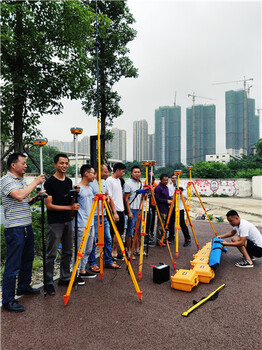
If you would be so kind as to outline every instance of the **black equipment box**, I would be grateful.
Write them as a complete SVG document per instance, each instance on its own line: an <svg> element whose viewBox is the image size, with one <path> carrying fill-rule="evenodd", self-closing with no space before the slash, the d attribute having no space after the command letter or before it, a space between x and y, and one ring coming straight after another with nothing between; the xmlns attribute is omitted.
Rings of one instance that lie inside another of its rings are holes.
<svg viewBox="0 0 262 350"><path fill-rule="evenodd" d="M170 266L163 264L161 264L153 268L153 282L156 283L160 284L164 282L169 281L170 277Z"/></svg>

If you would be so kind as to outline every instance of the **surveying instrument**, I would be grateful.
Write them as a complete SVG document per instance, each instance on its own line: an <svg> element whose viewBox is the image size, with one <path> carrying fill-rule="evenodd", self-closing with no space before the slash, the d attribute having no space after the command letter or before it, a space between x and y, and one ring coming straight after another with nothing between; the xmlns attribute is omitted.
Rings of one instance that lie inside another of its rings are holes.
<svg viewBox="0 0 262 350"><path fill-rule="evenodd" d="M187 185L187 199L186 203L188 212L190 211L191 199L193 191L193 189L195 193L198 198L201 205L210 224L213 230L216 237L217 237L217 233L208 215L204 205L193 181L192 180L192 174L193 166L190 166L186 168L189 170L190 174L190 180ZM186 223L187 225L187 220Z"/></svg>
<svg viewBox="0 0 262 350"><path fill-rule="evenodd" d="M96 58L97 92L97 130L98 152L98 174L99 194L95 194L94 200L90 212L86 225L78 251L76 255L76 259L69 284L67 290L66 294L64 296L64 305L67 305L78 268L80 260L83 256L83 252L85 245L89 232L96 208L97 208L98 236L98 245L100 253L100 273L101 281L103 278L103 258L104 236L104 208L105 208L111 224L118 241L118 243L128 268L129 273L140 301L142 300L142 292L139 287L132 268L130 261L127 257L123 242L120 235L118 231L115 223L106 200L106 195L101 193L101 148L100 125L100 117L99 80L99 74L98 51L99 44L98 39L97 10L96 13L96 40L95 44L96 48Z"/></svg>
<svg viewBox="0 0 262 350"><path fill-rule="evenodd" d="M187 217L189 221L198 250L199 250L199 246L195 232L189 213L184 197L182 191L179 187L179 178L182 172L181 170L176 170L175 169L174 174L177 178L176 184L176 188L173 196L168 215L165 228L167 230L172 213L175 204L175 223L176 245L176 258L178 258L178 251L179 233L180 228L181 230L180 223L180 199L181 199L185 209ZM161 241L163 241L165 237L164 238L164 233Z"/></svg>
<svg viewBox="0 0 262 350"><path fill-rule="evenodd" d="M45 218L44 199L48 197L46 193L40 193L32 199L28 204L32 204L40 200L41 202L41 230L42 240L43 260L43 277L44 293L45 298L47 294L46 289L46 249L45 228ZM47 137L42 139L39 138L34 140L35 145L40 147L40 174L43 174L43 160L42 147L48 143ZM43 190L43 184L40 184L41 187L36 190L40 191Z"/></svg>

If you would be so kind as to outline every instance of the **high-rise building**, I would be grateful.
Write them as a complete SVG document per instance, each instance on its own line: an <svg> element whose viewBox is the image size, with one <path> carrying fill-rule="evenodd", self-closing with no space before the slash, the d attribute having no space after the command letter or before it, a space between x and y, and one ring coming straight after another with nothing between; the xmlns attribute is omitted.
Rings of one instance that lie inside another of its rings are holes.
<svg viewBox="0 0 262 350"><path fill-rule="evenodd" d="M133 160L140 161L146 160L148 157L148 124L146 120L140 120L138 121L134 121L133 124Z"/></svg>
<svg viewBox="0 0 262 350"><path fill-rule="evenodd" d="M225 92L226 104L226 148L228 153L233 156L240 156L241 154L250 155L253 145L258 141L259 137L259 117L255 115L255 100L247 97L246 91L242 90L235 91L231 90Z"/></svg>
<svg viewBox="0 0 262 350"><path fill-rule="evenodd" d="M153 134L149 134L148 137L148 155L147 160L155 160L155 135Z"/></svg>
<svg viewBox="0 0 262 350"><path fill-rule="evenodd" d="M209 154L216 154L216 109L215 105L195 105L194 107L188 108L187 107L186 114L187 123L186 127L187 163L195 163L199 160L205 161L205 156Z"/></svg>
<svg viewBox="0 0 262 350"><path fill-rule="evenodd" d="M157 163L157 166L165 166L169 164L180 163L181 161L181 106L164 106L158 108L155 112L155 159Z"/></svg>
<svg viewBox="0 0 262 350"><path fill-rule="evenodd" d="M84 136L78 144L78 152L81 153L86 154L90 154L90 137L88 136Z"/></svg>
<svg viewBox="0 0 262 350"><path fill-rule="evenodd" d="M117 160L125 162L126 160L126 131L115 128L112 129L113 139L109 141L106 141L106 151L110 152L111 154L111 158Z"/></svg>

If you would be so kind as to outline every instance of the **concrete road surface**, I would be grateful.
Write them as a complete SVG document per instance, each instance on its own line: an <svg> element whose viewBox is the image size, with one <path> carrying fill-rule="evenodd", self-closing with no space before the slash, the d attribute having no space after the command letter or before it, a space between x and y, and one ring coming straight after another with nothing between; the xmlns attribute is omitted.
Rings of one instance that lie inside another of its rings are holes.
<svg viewBox="0 0 262 350"><path fill-rule="evenodd" d="M215 273L215 278L208 284L200 284L190 292L171 289L171 281L160 284L153 283L152 265L162 262L170 265L171 275L175 274L167 248L154 247L149 249L149 256L144 259L142 280L138 282L144 298L140 303L124 262L121 270L105 270L103 282L99 277L86 281L86 285L73 289L67 307L63 304L66 288L56 286L56 295L44 298L43 294L34 297L24 296L18 300L26 307L26 311L20 314L12 314L2 310L1 317L2 350L48 350L71 350L75 349L88 350L162 350L166 349L187 350L207 349L212 350L225 349L240 350L245 349L260 350L262 342L261 335L261 312L262 263L261 259L256 259L254 268L241 269L234 266L235 261L240 256L236 248L229 248L228 253L223 253L220 266ZM182 247L183 239L180 233L179 256L176 260L176 269L189 269L193 254L197 251L195 241L187 248ZM214 234L207 221L195 221L194 226L200 247L213 238ZM224 283L226 287L221 291L217 299L207 302L196 310L187 318L180 315L193 305L193 300L199 300L208 295ZM230 225L223 223L214 224L216 232L220 234L230 229ZM132 263L136 277L138 273L138 258ZM175 246L171 244L171 251L175 254Z"/></svg>

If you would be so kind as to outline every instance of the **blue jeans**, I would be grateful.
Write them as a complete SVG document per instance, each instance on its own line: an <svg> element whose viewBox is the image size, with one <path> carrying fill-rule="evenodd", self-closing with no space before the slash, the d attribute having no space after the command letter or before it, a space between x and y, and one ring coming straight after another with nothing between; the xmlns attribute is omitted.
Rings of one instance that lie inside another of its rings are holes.
<svg viewBox="0 0 262 350"><path fill-rule="evenodd" d="M131 236L135 235L134 234L134 229L136 224L138 213L139 210L137 209L131 209L132 215L133 213L133 218L132 220L128 220L128 223L127 228L126 235ZM141 221L140 219L140 224L139 226L138 233L141 233L139 232L141 229ZM142 215L142 212L141 213Z"/></svg>
<svg viewBox="0 0 262 350"><path fill-rule="evenodd" d="M104 216L104 259L105 265L110 265L113 263L112 254L112 249L111 247L112 241L110 233L110 226L106 216ZM89 256L88 261L89 267L96 265L96 261L95 252L96 247L95 243L97 242L98 236L98 217L94 216L95 237L93 248L91 253ZM102 217L100 217L100 225L102 221Z"/></svg>
<svg viewBox="0 0 262 350"><path fill-rule="evenodd" d="M34 257L34 237L33 230L31 225L25 227L19 226L18 227L6 228L4 232L5 233L6 249L6 260L2 284L2 304L7 303L14 300L15 296L15 292L16 276L19 272L18 283L18 290L25 290L30 285L31 281L32 269L32 265Z"/></svg>

